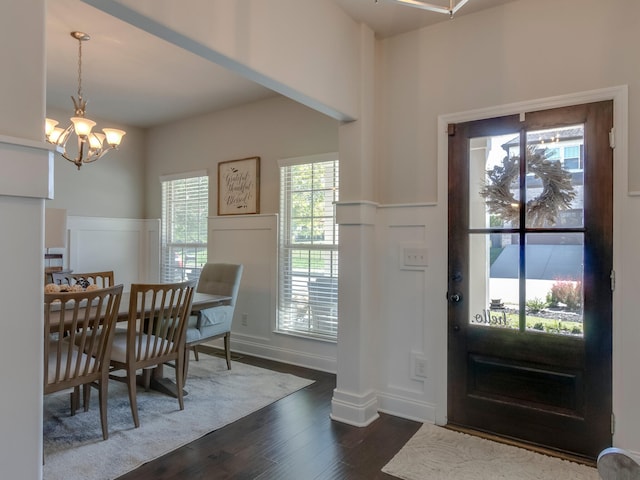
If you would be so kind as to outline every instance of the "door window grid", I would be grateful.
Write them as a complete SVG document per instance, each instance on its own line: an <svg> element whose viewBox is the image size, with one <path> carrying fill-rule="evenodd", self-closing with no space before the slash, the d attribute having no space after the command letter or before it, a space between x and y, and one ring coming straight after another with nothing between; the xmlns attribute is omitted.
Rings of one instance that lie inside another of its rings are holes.
<svg viewBox="0 0 640 480"><path fill-rule="evenodd" d="M489 201L501 198L495 195L483 198L477 193L471 195L470 212L470 243L471 252L470 277L475 285L471 289L470 325L494 327L577 336L583 336L582 291L584 233L583 210L583 124L557 129L532 131L526 133L527 162L514 177L509 189L513 207L525 211L519 217L506 210L506 217L489 207ZM542 156L543 160L536 168L544 167L546 161L558 163L574 197L559 209L554 222L543 221L532 222L530 217L531 201L544 197L545 192L541 178L530 171L530 155ZM477 178L490 171L496 173L495 167L507 166L506 159L517 161L521 152L519 135L473 139L472 148L477 152L483 152L482 144L498 147L484 157L472 157L470 192L476 191ZM519 228L520 220L524 220L527 228ZM473 167L475 161L480 162L477 167Z"/></svg>

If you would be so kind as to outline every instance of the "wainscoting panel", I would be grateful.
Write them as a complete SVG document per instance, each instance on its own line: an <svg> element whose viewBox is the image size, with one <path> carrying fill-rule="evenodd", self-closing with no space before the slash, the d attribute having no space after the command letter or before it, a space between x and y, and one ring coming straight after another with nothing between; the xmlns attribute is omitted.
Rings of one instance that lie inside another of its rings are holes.
<svg viewBox="0 0 640 480"><path fill-rule="evenodd" d="M209 262L240 263L244 265L243 275L233 322L233 330L266 340L268 339L274 326L277 304L277 252L278 224L277 215L240 215L209 217L208 258Z"/></svg>
<svg viewBox="0 0 640 480"><path fill-rule="evenodd" d="M76 272L84 272L113 270L116 284L123 283L125 291L129 291L131 283L140 282L159 282L160 258L159 220L68 216L68 224L67 267Z"/></svg>
<svg viewBox="0 0 640 480"><path fill-rule="evenodd" d="M428 228L435 222L433 217L440 214L436 205L417 204L413 205L392 205L379 207L377 217L377 250L381 263L379 268L386 273L380 276L380 286L377 327L379 334L379 350L384 357L380 363L383 368L378 379L379 384L378 401L380 411L416 420L435 422L442 414L439 390L447 387L441 383L444 369L446 374L446 233ZM425 265L406 265L404 258L405 249L419 248L426 253ZM388 344L395 347L385 348Z"/></svg>

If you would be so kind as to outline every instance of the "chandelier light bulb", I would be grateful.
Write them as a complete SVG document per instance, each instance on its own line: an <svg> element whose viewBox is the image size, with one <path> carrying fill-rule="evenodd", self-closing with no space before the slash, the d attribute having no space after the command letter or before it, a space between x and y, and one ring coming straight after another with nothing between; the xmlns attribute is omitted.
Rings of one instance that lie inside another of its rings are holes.
<svg viewBox="0 0 640 480"><path fill-rule="evenodd" d="M60 137L64 131L65 130L59 127L55 127L51 132L48 137L49 142L54 144L58 144L57 143Z"/></svg>
<svg viewBox="0 0 640 480"><path fill-rule="evenodd" d="M89 139L90 147L95 150L101 149L103 147L103 143L105 139L105 134L95 132L90 135L89 134Z"/></svg>
<svg viewBox="0 0 640 480"><path fill-rule="evenodd" d="M56 126L59 122L55 120L47 118L46 117L45 124L45 135L49 138L54 130Z"/></svg>
<svg viewBox="0 0 640 480"><path fill-rule="evenodd" d="M83 117L72 117L71 120L74 126L74 129L77 135L81 137L86 137L90 134L92 129L96 124L96 122L90 120Z"/></svg>
<svg viewBox="0 0 640 480"><path fill-rule="evenodd" d="M104 128L103 131L105 133L107 142L109 145L115 147L120 145L122 138L126 133L125 131L117 129L111 128Z"/></svg>

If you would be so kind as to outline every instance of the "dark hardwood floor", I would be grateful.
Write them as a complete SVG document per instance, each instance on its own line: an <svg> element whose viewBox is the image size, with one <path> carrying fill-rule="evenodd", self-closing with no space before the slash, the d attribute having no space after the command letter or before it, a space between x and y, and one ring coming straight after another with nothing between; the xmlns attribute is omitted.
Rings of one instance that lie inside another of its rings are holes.
<svg viewBox="0 0 640 480"><path fill-rule="evenodd" d="M194 442L146 464L123 476L117 480L238 479L284 480L350 480L395 479L379 470L392 458L420 427L421 423L383 414L368 427L359 428L332 421L330 416L332 392L335 387L335 375L246 356L234 360L315 380L313 384L225 427L211 433Z"/></svg>

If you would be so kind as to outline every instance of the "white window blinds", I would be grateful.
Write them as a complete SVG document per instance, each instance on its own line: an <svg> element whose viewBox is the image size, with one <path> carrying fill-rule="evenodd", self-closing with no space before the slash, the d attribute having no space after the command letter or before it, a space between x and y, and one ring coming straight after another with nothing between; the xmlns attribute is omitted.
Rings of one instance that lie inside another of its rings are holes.
<svg viewBox="0 0 640 480"><path fill-rule="evenodd" d="M334 202L338 201L339 185L339 162L335 154L285 161L280 164L280 238L278 331L335 339L337 335L338 319L338 227L336 223Z"/></svg>
<svg viewBox="0 0 640 480"><path fill-rule="evenodd" d="M162 188L161 263L161 277L163 282L173 282L198 279L202 266L207 262L207 228L208 206L208 177L205 172L198 172L191 174L187 174L183 177L161 177Z"/></svg>

